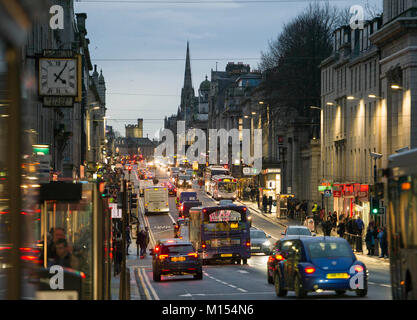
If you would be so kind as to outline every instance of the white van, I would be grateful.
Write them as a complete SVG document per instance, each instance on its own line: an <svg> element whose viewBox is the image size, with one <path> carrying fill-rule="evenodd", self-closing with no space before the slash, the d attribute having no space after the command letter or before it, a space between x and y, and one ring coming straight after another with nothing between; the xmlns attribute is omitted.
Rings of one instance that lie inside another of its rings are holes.
<svg viewBox="0 0 417 320"><path fill-rule="evenodd" d="M152 213L169 212L168 191L168 187L158 186L148 187L144 189L144 204L145 214Z"/></svg>

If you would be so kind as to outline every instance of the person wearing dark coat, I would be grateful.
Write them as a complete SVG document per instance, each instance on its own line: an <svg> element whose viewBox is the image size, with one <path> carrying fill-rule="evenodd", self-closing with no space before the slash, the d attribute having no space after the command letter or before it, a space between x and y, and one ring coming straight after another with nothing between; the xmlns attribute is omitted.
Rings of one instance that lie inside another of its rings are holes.
<svg viewBox="0 0 417 320"><path fill-rule="evenodd" d="M324 236L329 236L331 235L332 225L331 217L327 217L329 218L327 220L322 222L322 229Z"/></svg>
<svg viewBox="0 0 417 320"><path fill-rule="evenodd" d="M368 252L367 255L374 255L375 240L374 237L374 231L372 226L368 226L365 238L365 241Z"/></svg>
<svg viewBox="0 0 417 320"><path fill-rule="evenodd" d="M343 238L345 231L345 223L344 219L342 219L339 221L339 225L337 227L337 232L339 236L339 237Z"/></svg>
<svg viewBox="0 0 417 320"><path fill-rule="evenodd" d="M272 211L272 207L273 201L272 196L270 196L268 197L268 201L269 213L273 212Z"/></svg>
<svg viewBox="0 0 417 320"><path fill-rule="evenodd" d="M266 195L263 195L262 199L263 211L264 212L266 213L267 211L267 207L268 201Z"/></svg>
<svg viewBox="0 0 417 320"><path fill-rule="evenodd" d="M141 230L138 235L137 241L140 247L140 258L143 259L146 252L146 246L147 248L146 239L147 238L145 230Z"/></svg>

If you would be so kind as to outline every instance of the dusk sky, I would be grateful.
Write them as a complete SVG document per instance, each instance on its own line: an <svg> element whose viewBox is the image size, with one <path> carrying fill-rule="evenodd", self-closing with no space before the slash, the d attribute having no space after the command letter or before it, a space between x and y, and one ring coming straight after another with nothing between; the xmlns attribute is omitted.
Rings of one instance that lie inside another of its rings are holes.
<svg viewBox="0 0 417 320"><path fill-rule="evenodd" d="M308 6L309 1L294 0L271 3L212 3L208 0L192 4L150 4L132 1L93 1L75 2L75 13L87 12L87 36L90 40L90 52L93 64L97 64L98 70L102 69L105 77L107 89L107 112L108 124L125 136L124 124L135 124L138 118L144 118L144 137L148 134L151 140L162 126L164 117L175 113L180 103L180 95L184 77L186 47L187 39L190 43L191 67L194 90L197 95L199 85L206 75L210 78L210 70L214 69L223 70L229 61L249 63L252 68L257 68L261 51L268 49L268 41L276 38L281 31L282 27ZM349 7L353 5L364 5L367 0L332 0L331 3L340 7ZM369 4L382 6L382 0L369 0ZM123 61L123 59L138 59L143 61Z"/></svg>

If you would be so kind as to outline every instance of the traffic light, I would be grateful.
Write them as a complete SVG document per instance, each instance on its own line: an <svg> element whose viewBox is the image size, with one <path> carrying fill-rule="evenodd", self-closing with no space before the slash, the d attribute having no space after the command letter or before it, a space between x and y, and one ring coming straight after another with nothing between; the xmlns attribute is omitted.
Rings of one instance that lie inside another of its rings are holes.
<svg viewBox="0 0 417 320"><path fill-rule="evenodd" d="M379 199L374 197L373 197L371 201L371 214L379 214Z"/></svg>

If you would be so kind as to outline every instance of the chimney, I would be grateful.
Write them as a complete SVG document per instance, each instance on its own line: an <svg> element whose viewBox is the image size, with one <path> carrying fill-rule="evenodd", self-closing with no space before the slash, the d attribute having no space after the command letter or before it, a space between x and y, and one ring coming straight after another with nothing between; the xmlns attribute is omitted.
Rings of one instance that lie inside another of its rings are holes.
<svg viewBox="0 0 417 320"><path fill-rule="evenodd" d="M87 14L85 13L77 13L76 16L77 21L77 25L79 32L84 34L85 35L87 34L86 25L85 20L86 22L87 16Z"/></svg>

